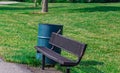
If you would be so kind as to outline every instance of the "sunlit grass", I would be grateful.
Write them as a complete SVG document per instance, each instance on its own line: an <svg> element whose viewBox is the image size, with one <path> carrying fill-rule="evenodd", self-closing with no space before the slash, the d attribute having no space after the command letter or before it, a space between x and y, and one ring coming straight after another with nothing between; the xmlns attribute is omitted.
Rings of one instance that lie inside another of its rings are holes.
<svg viewBox="0 0 120 73"><path fill-rule="evenodd" d="M78 41L81 42L88 44L88 46L85 54L83 58L81 63L77 66L73 68L72 69L72 73L119 73L120 71L120 56L119 58L120 52L120 3L108 3L98 4L100 3L94 4L95 3L89 4L82 4L76 3L78 4L68 3L62 3L64 4L58 3L54 4L54 3L49 4L49 12L44 14L40 12L41 7L35 8L32 6L35 4L29 3L19 3L21 4L17 4L0 6L0 56L2 56L6 61L13 62L21 63L25 64L34 65L38 64L38 63L35 58L36 52L34 48L34 47L37 43L37 41L38 23L39 23L61 24L65 26L64 27L63 35ZM67 53L63 52L62 51L62 55L67 55ZM73 58L74 60L74 56L69 56L69 58ZM64 69L59 68L59 66L56 67L64 71Z"/></svg>

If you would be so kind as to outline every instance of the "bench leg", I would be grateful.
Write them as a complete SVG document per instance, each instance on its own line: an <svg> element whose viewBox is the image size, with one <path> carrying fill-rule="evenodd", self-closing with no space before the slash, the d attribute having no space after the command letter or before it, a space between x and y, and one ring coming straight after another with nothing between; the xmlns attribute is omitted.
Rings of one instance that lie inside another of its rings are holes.
<svg viewBox="0 0 120 73"><path fill-rule="evenodd" d="M66 72L66 73L70 73L70 67L67 67Z"/></svg>
<svg viewBox="0 0 120 73"><path fill-rule="evenodd" d="M44 70L45 64L45 55L42 54L42 70Z"/></svg>

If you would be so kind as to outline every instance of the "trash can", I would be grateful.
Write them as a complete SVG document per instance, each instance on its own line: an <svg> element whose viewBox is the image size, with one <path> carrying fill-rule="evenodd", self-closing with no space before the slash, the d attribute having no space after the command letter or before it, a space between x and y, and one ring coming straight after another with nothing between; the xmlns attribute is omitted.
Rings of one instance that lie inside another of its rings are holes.
<svg viewBox="0 0 120 73"><path fill-rule="evenodd" d="M46 47L50 49L50 48L53 46L49 44L49 42L52 32L56 32L56 34L59 30L61 31L57 34L62 34L63 29L63 25L47 24L39 24L38 31L38 41L37 46L41 46ZM45 59L45 63L48 65L54 65L56 62L46 57ZM36 58L36 59L41 60L42 58L42 54L41 53L37 51ZM54 51L60 54L61 53L61 49L60 48L56 48L55 50L54 48Z"/></svg>

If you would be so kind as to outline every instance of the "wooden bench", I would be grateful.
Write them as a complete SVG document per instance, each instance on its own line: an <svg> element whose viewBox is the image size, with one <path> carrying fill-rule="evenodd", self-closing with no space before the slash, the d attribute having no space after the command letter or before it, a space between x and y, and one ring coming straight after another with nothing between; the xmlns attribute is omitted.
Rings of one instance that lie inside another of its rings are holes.
<svg viewBox="0 0 120 73"><path fill-rule="evenodd" d="M65 37L61 35L56 33L52 33L49 43L53 46L52 47L51 49L45 48L47 47L35 46L35 47L37 50L38 51L41 53L42 53L42 70L44 70L45 64L45 56L46 56L51 59L57 62L62 66L66 66L67 68L66 69L66 73L70 73L70 67L78 65L81 60L82 57L84 53L87 46L88 45L84 44L78 42ZM57 47L65 50L72 54L73 54L78 57L78 60L74 61L64 57L57 53L53 51L54 47Z"/></svg>

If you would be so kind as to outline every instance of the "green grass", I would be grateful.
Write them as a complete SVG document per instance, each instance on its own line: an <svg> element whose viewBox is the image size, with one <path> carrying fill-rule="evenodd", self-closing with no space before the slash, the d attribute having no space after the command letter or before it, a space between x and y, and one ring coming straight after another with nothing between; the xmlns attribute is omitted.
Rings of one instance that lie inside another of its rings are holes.
<svg viewBox="0 0 120 73"><path fill-rule="evenodd" d="M64 32L63 30L64 35L80 42L87 43L88 45L86 52L81 62L78 66L72 68L72 73L119 73L120 71L120 3L99 3L93 4L95 3L87 4L82 4L76 3L78 4L67 3L63 3L49 4L49 12L47 13L38 13L42 7L38 8L34 8L33 5L35 4L27 3L19 3L21 4L17 4L0 6L0 56L6 60L6 61L13 62L21 63L31 65L36 65L38 64L35 58L36 51L35 51L34 47L37 43L37 41L38 23L43 23L60 24L64 25ZM62 55L66 55L66 53L62 51ZM67 55L71 58L73 58L73 56ZM61 69L58 65L57 68Z"/></svg>

